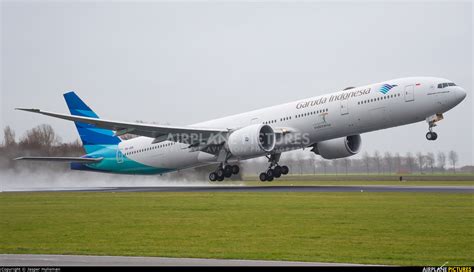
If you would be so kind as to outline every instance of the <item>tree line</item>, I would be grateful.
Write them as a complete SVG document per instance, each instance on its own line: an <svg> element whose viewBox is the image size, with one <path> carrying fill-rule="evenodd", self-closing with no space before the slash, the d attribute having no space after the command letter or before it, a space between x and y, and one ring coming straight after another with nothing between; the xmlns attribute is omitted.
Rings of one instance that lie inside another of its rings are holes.
<svg viewBox="0 0 474 272"><path fill-rule="evenodd" d="M474 166L466 166L462 168L458 168L459 157L456 151L452 150L448 152L440 151L436 153L430 152L425 153L419 152L414 153L408 152L404 154L394 153L388 151L383 153L376 151L371 154L365 152L358 158L349 157L340 159L330 160L323 159L312 153L306 154L301 152L290 155L283 154L279 164L284 165L288 165L292 174L349 174L355 173L378 174L414 174L419 173L424 174L465 172L473 172ZM265 158L243 163L246 169L253 173L257 173L268 164Z"/></svg>
<svg viewBox="0 0 474 272"><path fill-rule="evenodd" d="M5 127L3 132L4 140L0 147L0 168L14 168L18 164L12 159L22 156L80 156L84 154L84 150L80 141L76 140L70 143L63 143L52 127L46 124L42 124L26 131L17 142L15 131L8 126ZM69 168L69 166L64 164L55 164L57 167L65 169ZM38 166L40 165L29 162L22 162L31 167Z"/></svg>

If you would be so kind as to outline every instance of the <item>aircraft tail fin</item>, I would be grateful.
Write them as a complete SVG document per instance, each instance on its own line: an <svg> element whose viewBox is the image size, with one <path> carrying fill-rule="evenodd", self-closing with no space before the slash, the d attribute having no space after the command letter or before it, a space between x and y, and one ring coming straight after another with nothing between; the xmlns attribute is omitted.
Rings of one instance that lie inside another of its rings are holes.
<svg viewBox="0 0 474 272"><path fill-rule="evenodd" d="M94 125L75 121L75 124L82 142L85 150L87 153L91 153L108 145L118 145L121 141L119 137L115 136L113 131L108 129L98 128ZM99 119L99 116L78 97L75 92L71 92L65 93L64 96L71 115L81 116L86 117L95 118Z"/></svg>

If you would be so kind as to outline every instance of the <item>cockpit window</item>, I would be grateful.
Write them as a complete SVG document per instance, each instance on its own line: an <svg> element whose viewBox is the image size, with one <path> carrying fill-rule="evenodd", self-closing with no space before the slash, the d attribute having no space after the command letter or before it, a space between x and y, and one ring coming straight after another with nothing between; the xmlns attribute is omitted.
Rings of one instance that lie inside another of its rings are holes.
<svg viewBox="0 0 474 272"><path fill-rule="evenodd" d="M444 88L450 86L456 86L456 84L451 82L449 83L442 83L438 84L438 88Z"/></svg>

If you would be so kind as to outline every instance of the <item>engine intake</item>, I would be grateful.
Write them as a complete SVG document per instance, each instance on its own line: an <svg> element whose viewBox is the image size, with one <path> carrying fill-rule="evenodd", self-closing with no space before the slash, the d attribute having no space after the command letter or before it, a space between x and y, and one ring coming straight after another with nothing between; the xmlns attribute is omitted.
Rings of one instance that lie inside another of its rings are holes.
<svg viewBox="0 0 474 272"><path fill-rule="evenodd" d="M254 156L263 155L274 150L276 139L274 131L271 126L262 124L254 124L237 130L231 133L228 139L228 147L231 154L237 157L250 157Z"/></svg>
<svg viewBox="0 0 474 272"><path fill-rule="evenodd" d="M361 144L361 139L360 135L352 135L346 137L338 138L320 142L314 145L312 151L325 159L334 159L348 157L356 154L359 152Z"/></svg>

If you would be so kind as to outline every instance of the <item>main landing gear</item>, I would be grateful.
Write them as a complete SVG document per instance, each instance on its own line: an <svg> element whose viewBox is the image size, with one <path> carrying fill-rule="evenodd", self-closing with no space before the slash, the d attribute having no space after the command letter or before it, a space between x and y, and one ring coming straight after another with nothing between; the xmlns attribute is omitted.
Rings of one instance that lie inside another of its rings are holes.
<svg viewBox="0 0 474 272"><path fill-rule="evenodd" d="M211 182L218 181L222 181L226 178L230 178L233 175L237 175L240 171L240 169L238 165L225 165L225 167L222 163L215 172L211 172L209 175L209 179Z"/></svg>
<svg viewBox="0 0 474 272"><path fill-rule="evenodd" d="M262 182L268 181L269 182L273 181L276 177L277 178L281 177L281 175L285 175L289 173L289 169L287 166L283 166L277 165L275 167L271 168L271 167L265 172L260 173L259 177Z"/></svg>
<svg viewBox="0 0 474 272"><path fill-rule="evenodd" d="M281 177L281 175L285 175L289 173L289 168L286 166L280 166L278 163L280 156L280 154L274 154L269 157L268 157L270 164L270 165L267 171L265 172L260 173L259 178L262 182L268 181L270 182L277 178Z"/></svg>

